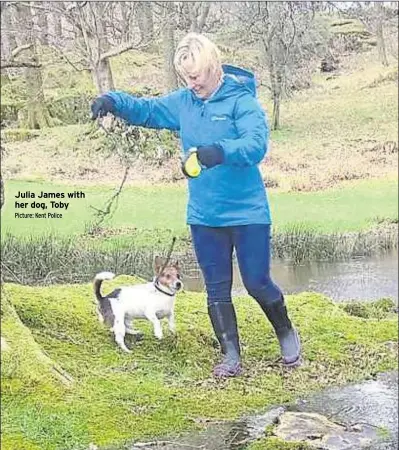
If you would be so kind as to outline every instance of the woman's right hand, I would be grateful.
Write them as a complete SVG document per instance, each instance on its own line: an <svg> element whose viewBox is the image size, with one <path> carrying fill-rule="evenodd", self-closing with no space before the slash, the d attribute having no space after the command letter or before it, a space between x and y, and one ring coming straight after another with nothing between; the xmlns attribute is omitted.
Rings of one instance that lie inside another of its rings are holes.
<svg viewBox="0 0 399 450"><path fill-rule="evenodd" d="M98 97L93 101L91 105L92 119L94 120L105 116L109 113L115 113L115 103L113 99L105 94Z"/></svg>

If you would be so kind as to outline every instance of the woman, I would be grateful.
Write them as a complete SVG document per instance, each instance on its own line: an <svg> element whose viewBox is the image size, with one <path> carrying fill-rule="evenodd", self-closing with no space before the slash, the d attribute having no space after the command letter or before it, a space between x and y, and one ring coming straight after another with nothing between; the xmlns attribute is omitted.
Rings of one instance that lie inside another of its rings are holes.
<svg viewBox="0 0 399 450"><path fill-rule="evenodd" d="M188 176L189 198L187 212L187 222L190 226L195 252L205 280L208 302L208 311L213 328L221 347L223 358L213 371L215 377L237 376L241 371L240 349L235 310L231 299L232 277L232 254L235 249L243 282L248 292L258 303L275 329L280 345L283 364L287 366L297 366L300 362L300 343L298 334L288 317L282 292L270 277L270 232L271 220L267 197L258 165L266 154L268 143L268 128L265 114L256 98L255 80L252 73L236 67L221 64L219 51L211 41L202 35L190 33L178 45L174 59L175 69L188 86L162 97L152 98L137 98L122 92L109 92L97 98L92 105L93 119L111 113L126 120L130 124L152 128L163 128L179 131L183 150L183 172ZM199 171L192 172L193 158L199 162Z"/></svg>

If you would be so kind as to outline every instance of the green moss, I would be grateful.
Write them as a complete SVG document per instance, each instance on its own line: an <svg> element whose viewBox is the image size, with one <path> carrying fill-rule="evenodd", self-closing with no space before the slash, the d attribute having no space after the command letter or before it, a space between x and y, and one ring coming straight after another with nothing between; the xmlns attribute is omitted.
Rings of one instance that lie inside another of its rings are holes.
<svg viewBox="0 0 399 450"><path fill-rule="evenodd" d="M341 304L342 309L350 315L357 317L368 319L383 319L395 312L396 308L395 302L389 298L384 298L377 301L368 303L364 302L350 302Z"/></svg>
<svg viewBox="0 0 399 450"><path fill-rule="evenodd" d="M273 404L284 404L306 393L329 385L364 379L381 370L392 369L397 365L397 355L385 345L386 341L397 341L397 324L395 314L389 314L382 320L354 318L325 297L311 293L287 298L290 313L301 334L304 350L304 365L296 371L285 371L274 361L279 357L278 345L271 327L253 300L247 297L235 299L242 342L245 373L241 378L219 382L210 377L211 368L219 356L207 314L204 294L181 293L176 302L177 336L172 336L165 330L165 340L157 341L148 322L135 323L145 334L143 340L133 344L133 354L124 354L117 348L110 333L97 320L91 285L58 285L36 288L7 284L5 290L24 324L28 327L36 341L46 353L75 379L70 389L39 384L33 389L24 383L23 371L10 371L6 363L2 386L3 433L5 441L23 433L27 443L32 442L44 449L74 449L86 446L91 442L103 446L120 445L124 442L171 436L197 427L194 418L233 419ZM130 277L120 277L104 285L104 291L136 280ZM26 371L35 363L26 361Z"/></svg>
<svg viewBox="0 0 399 450"><path fill-rule="evenodd" d="M7 435L1 434L1 448L4 450L16 450L14 449L23 450L43 450L43 448L37 444L28 440L25 436L21 434L13 435Z"/></svg>
<svg viewBox="0 0 399 450"><path fill-rule="evenodd" d="M314 448L302 443L290 443L282 441L280 439L271 437L273 438L268 438L257 441L249 445L245 450L310 450Z"/></svg>
<svg viewBox="0 0 399 450"><path fill-rule="evenodd" d="M383 427L378 427L377 432L378 436L382 439L385 439L390 437L391 435L390 431L387 428Z"/></svg>
<svg viewBox="0 0 399 450"><path fill-rule="evenodd" d="M35 341L29 328L23 325L10 302L9 294L2 294L2 311L1 328L2 336L6 339L7 345L7 349L1 352L1 367L2 391L10 393L23 389L29 392L39 387L44 392L49 392L53 393L63 387L56 384L56 377L52 369L53 367L52 362L42 351L40 347Z"/></svg>

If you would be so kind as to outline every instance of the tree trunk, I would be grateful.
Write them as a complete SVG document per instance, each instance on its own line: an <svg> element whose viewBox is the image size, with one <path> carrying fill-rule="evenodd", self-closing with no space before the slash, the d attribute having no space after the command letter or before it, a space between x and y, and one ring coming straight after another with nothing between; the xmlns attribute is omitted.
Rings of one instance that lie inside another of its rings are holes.
<svg viewBox="0 0 399 450"><path fill-rule="evenodd" d="M26 383L34 381L36 383L46 380L55 381L66 388L72 387L74 382L73 378L56 363L47 356L34 338L29 328L24 325L14 306L11 302L6 292L2 292L1 311L1 330L2 334L1 339L2 361L1 368L2 372L9 370L9 361L11 360L13 365L12 370L12 377L20 380ZM26 349L21 352L21 345ZM5 356L3 361L3 350ZM18 357L13 356L14 352ZM33 366L35 370L32 371Z"/></svg>
<svg viewBox="0 0 399 450"><path fill-rule="evenodd" d="M268 67L271 87L271 91L273 102L273 107L271 123L271 130L277 130L280 126L280 107L282 94L283 82L282 70L278 63L280 55L276 55L276 51L272 39L263 38L261 41L263 52L264 61L265 61Z"/></svg>
<svg viewBox="0 0 399 450"><path fill-rule="evenodd" d="M164 69L166 74L166 88L169 90L175 90L178 86L178 82L176 73L174 67L173 61L174 57L175 45L174 26L173 4L171 3L165 3L164 6L165 10L164 15L163 42L164 65Z"/></svg>
<svg viewBox="0 0 399 450"><path fill-rule="evenodd" d="M282 79L281 75L278 73L276 74L275 75L275 79L273 93L273 102L272 125L272 130L276 130L280 128L280 108L282 93Z"/></svg>
<svg viewBox="0 0 399 450"><path fill-rule="evenodd" d="M97 89L99 93L104 93L111 90L114 90L114 85L111 67L110 68L110 63L108 58L102 60L92 69L93 79Z"/></svg>
<svg viewBox="0 0 399 450"><path fill-rule="evenodd" d="M2 59L5 60L10 60L12 51L17 47L15 27L15 21L13 17L13 9L10 5L2 6L1 19L1 27L2 31L1 35Z"/></svg>
<svg viewBox="0 0 399 450"><path fill-rule="evenodd" d="M271 126L272 130L276 130L280 128L280 107L283 89L283 77L281 69L278 65L270 54L269 59L269 70L271 81L272 92L273 100L272 125Z"/></svg>
<svg viewBox="0 0 399 450"><path fill-rule="evenodd" d="M43 88L42 74L40 69L32 68L27 68L25 71L25 77L27 85L27 92L28 96L27 105L27 115L25 123L25 127L32 129L40 129L44 127L49 127L51 124L50 114L45 103ZM37 62L37 55L32 52L31 60Z"/></svg>
<svg viewBox="0 0 399 450"><path fill-rule="evenodd" d="M198 32L202 32L204 27L206 23L207 17L208 17L211 5L211 3L209 2L202 2L200 18L199 16L197 24L198 28Z"/></svg>
<svg viewBox="0 0 399 450"><path fill-rule="evenodd" d="M62 23L61 18L59 14L53 13L51 13L50 20L50 22L52 26L51 40L53 44L59 43L59 42L62 37Z"/></svg>
<svg viewBox="0 0 399 450"><path fill-rule="evenodd" d="M37 129L50 126L50 115L44 100L43 85L41 69L35 68L26 68L24 73L27 89L27 105L26 116L24 120L26 128ZM26 54L29 60L34 63L38 63L38 59L33 34L33 22L30 8L26 6L17 4L19 21L22 25L21 30L25 30L21 33L19 45L32 44L30 48L26 50Z"/></svg>
<svg viewBox="0 0 399 450"><path fill-rule="evenodd" d="M190 27L190 31L198 33L202 32L206 22L210 9L210 2L188 2L187 4L189 12L190 22L191 22Z"/></svg>
<svg viewBox="0 0 399 450"><path fill-rule="evenodd" d="M385 66L389 65L388 61L387 56L385 41L383 30L384 12L383 6L382 2L376 1L378 2L374 2L377 12L376 35L377 41L377 46L380 62Z"/></svg>
<svg viewBox="0 0 399 450"><path fill-rule="evenodd" d="M0 209L1 209L4 203L5 196L5 192L3 179L1 173L0 175L0 200L1 204Z"/></svg>
<svg viewBox="0 0 399 450"><path fill-rule="evenodd" d="M273 106L272 125L272 130L276 130L280 128L280 106L281 98L276 94L275 93L273 100Z"/></svg>
<svg viewBox="0 0 399 450"><path fill-rule="evenodd" d="M48 45L49 41L48 36L48 15L47 11L39 10L37 10L35 15L36 21L36 33L37 39L40 43L44 45ZM41 2L41 6L45 7L47 2Z"/></svg>
<svg viewBox="0 0 399 450"><path fill-rule="evenodd" d="M1 172L0 173L0 209L1 209L4 203L5 199L5 193L4 184ZM3 159L4 153L4 149L1 145L0 148L0 155L1 159Z"/></svg>
<svg viewBox="0 0 399 450"><path fill-rule="evenodd" d="M93 15L87 21L88 23L95 22L96 36L90 37L87 32L85 39L90 47L90 53L92 56L93 63L92 72L95 84L99 93L103 93L114 89L114 85L112 72L109 58L101 57L109 48L108 42L106 38L106 29L104 23L104 9L106 6L106 2L93 2Z"/></svg>
<svg viewBox="0 0 399 450"><path fill-rule="evenodd" d="M141 41L144 42L149 40L153 36L154 30L152 7L151 2L141 1L137 3L137 23L140 31ZM151 46L149 45L144 48L147 50L149 50Z"/></svg>

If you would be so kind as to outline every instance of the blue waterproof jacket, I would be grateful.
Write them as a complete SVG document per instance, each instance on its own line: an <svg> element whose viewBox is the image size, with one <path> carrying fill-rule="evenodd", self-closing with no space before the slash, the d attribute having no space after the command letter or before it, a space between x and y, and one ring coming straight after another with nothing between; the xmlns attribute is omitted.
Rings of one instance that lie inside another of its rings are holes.
<svg viewBox="0 0 399 450"><path fill-rule="evenodd" d="M266 116L256 97L256 88L254 76L251 72L232 66L223 65L224 75L222 86L207 100L199 99L189 88L180 89L164 96L152 98L137 98L124 92L114 91L106 93L115 101L115 115L121 117L131 124L151 128L175 130L179 132L183 151L186 152L192 147L204 146L216 144L222 148L224 155L223 164L202 171L198 178L189 179L189 198L187 210L187 223L216 227L271 223L268 201L264 185L258 166L267 151L269 133Z"/></svg>

